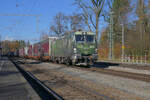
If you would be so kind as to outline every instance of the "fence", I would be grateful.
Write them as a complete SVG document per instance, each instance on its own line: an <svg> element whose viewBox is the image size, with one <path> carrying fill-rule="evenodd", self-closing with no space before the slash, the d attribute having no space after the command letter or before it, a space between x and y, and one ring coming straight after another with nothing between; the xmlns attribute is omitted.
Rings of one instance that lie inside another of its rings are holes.
<svg viewBox="0 0 150 100"><path fill-rule="evenodd" d="M100 58L99 56L99 61L103 61L106 62L104 61L109 62L115 62L122 63L135 64L149 65L150 65L150 58L149 60L147 55L143 56L133 55L125 55L124 58L122 57L119 59L113 59L111 60L107 58Z"/></svg>

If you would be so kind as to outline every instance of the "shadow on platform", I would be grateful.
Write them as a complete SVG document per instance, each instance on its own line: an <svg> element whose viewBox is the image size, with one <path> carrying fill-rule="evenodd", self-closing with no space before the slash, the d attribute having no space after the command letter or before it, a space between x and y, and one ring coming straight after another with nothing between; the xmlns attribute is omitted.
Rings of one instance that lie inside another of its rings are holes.
<svg viewBox="0 0 150 100"><path fill-rule="evenodd" d="M20 72L16 71L1 71L0 74L0 78L2 76L6 76L14 74L18 74Z"/></svg>
<svg viewBox="0 0 150 100"><path fill-rule="evenodd" d="M15 63L20 64L38 64L43 63L41 61L33 62L28 62L18 61Z"/></svg>
<svg viewBox="0 0 150 100"><path fill-rule="evenodd" d="M24 87L25 84L28 84L26 83L14 83L13 85L11 81L10 83L5 84L7 83L3 84L5 83L1 84L0 85L0 99L3 100L29 100L27 96L27 91Z"/></svg>

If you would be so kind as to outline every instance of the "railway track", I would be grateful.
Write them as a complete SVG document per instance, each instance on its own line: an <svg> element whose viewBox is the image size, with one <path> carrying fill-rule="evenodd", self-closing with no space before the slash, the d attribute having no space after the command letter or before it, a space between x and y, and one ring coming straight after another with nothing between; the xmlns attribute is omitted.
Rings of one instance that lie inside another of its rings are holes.
<svg viewBox="0 0 150 100"><path fill-rule="evenodd" d="M97 62L96 65L98 68L100 64L102 67L115 66L126 68L136 69L141 70L150 70L150 65L144 65L138 64L140 65L136 64L128 64L120 63L106 62Z"/></svg>
<svg viewBox="0 0 150 100"><path fill-rule="evenodd" d="M114 100L114 99L107 96L99 93L93 90L89 89L86 87L73 83L72 83L68 85L70 85L70 86L79 90L82 91L88 95L90 95L96 98L95 99L95 100L99 100L101 97L101 100Z"/></svg>
<svg viewBox="0 0 150 100"><path fill-rule="evenodd" d="M68 82L66 87L65 88L70 91L71 95L69 93L67 94L62 93L62 97L66 100L114 100L114 99L108 96L102 94L93 90L89 89L88 87L82 86L78 84L72 82Z"/></svg>
<svg viewBox="0 0 150 100"><path fill-rule="evenodd" d="M150 75L142 74L127 72L121 71L117 71L109 69L99 68L93 67L89 68L75 67L73 65L73 68L75 68L83 70L96 72L104 74L112 75L126 78L138 80L146 82L150 82Z"/></svg>
<svg viewBox="0 0 150 100"><path fill-rule="evenodd" d="M63 94L62 93L62 97L67 100L114 100L114 99L110 97L100 93L101 92L97 92L94 90L89 88L89 87L81 85L76 82L67 80L67 82L62 82L65 83L66 88L64 89L69 90L69 92L73 95L68 94L70 93L66 94L67 93ZM48 75L54 77L55 77L56 81L57 80L57 76L50 75L48 71L45 71L45 75L47 76ZM58 78L58 82L61 83L61 81L65 80L62 78L60 81ZM46 83L50 85L47 85L51 87L51 81L48 82L50 83Z"/></svg>
<svg viewBox="0 0 150 100"><path fill-rule="evenodd" d="M58 79L56 78L61 76L56 76L52 74L50 74L50 72L46 70L44 71L43 72L45 77L48 76L49 76L53 79L51 80L52 79L47 79L47 81L43 83L47 85L46 86L51 88L52 86L52 88L56 86L57 88L57 83L60 84L62 83L63 87L63 90L61 90L62 88L58 91L62 91L59 93L60 92L56 92L61 95L62 98L63 96L63 99L68 100L114 100L114 99L110 97L95 91L89 88L79 84L75 82L69 81L67 79L67 83L65 79L61 78L62 79ZM35 66L29 66L28 64L28 66L33 68ZM25 62L22 62L22 64L25 64ZM38 79L40 79L39 77ZM55 90L54 88L53 90ZM53 82L54 81L56 82ZM66 91L68 92L65 92Z"/></svg>
<svg viewBox="0 0 150 100"><path fill-rule="evenodd" d="M135 64L137 65L124 64L120 64L121 67L125 68L129 68L142 70L150 70L150 66L148 65L139 65Z"/></svg>
<svg viewBox="0 0 150 100"><path fill-rule="evenodd" d="M135 73L122 71L118 71L110 69L101 68L99 67L100 68L96 67L91 67L89 68L77 66L72 66L70 67L82 70L90 71L104 74L116 76L122 77L130 79L138 80L146 82L150 82L150 75L144 74ZM60 65L64 66L69 67L66 65L62 64Z"/></svg>
<svg viewBox="0 0 150 100"><path fill-rule="evenodd" d="M89 68L77 66L72 66L70 67L82 70L90 71L104 74L117 76L126 78L131 79L138 80L146 82L150 82L150 75L144 74L134 73L130 72L118 71L110 69L100 68L101 67L97 68L99 67L93 67ZM63 67L68 67L68 66L63 64L59 64L55 63L55 64L65 66Z"/></svg>
<svg viewBox="0 0 150 100"><path fill-rule="evenodd" d="M104 74L117 76L126 78L131 79L138 80L146 82L150 82L150 75L144 74L134 73L130 72L118 71L110 69L100 68L101 67L97 68L99 67L93 67L89 68L77 66L72 66L70 67L82 70L90 71ZM68 66L63 64L59 64L55 63L55 64L65 66L63 67L68 67Z"/></svg>
<svg viewBox="0 0 150 100"><path fill-rule="evenodd" d="M52 90L49 88L39 80L35 77L34 76L34 75L29 72L28 72L23 69L15 62L11 59L10 59L12 62L17 68L25 78L30 84L40 97L42 100L64 100L64 99Z"/></svg>
<svg viewBox="0 0 150 100"><path fill-rule="evenodd" d="M106 94L103 95L103 92L100 91L96 89L96 91L95 92L95 88L90 88L88 87L93 85L83 85L78 83L79 81L80 80L73 81L75 80L69 79L70 81L68 81L68 78L67 79L68 82L66 82L66 78L62 78L64 77L63 74L59 73L59 70L58 72L54 70L47 70L48 66L47 68L45 65L50 66L48 65L54 66L58 66L58 68L68 68L68 66L63 64L45 64L41 62L38 61L19 59L14 60L18 63L21 67L22 68L29 71L30 72L34 75L40 80L47 86L52 89L62 97L66 100L103 100L113 100L117 98L108 93L108 95ZM150 75L140 74L129 72L115 71L115 70L100 68L93 67L89 68L73 66L69 66L70 68L74 68L72 70L79 69L84 71L88 71L105 74L113 76L125 77L123 78L138 80L146 82L150 82ZM41 68L41 66L45 66L44 68ZM120 97L119 99L116 100L120 100ZM59 77L59 79L56 78ZM48 78L43 78L46 77ZM62 80L64 79L65 81ZM62 83L60 82L63 81ZM79 70L75 70L77 71ZM53 73L54 71L54 75ZM119 91L118 93L120 93ZM60 91L62 92L59 92Z"/></svg>

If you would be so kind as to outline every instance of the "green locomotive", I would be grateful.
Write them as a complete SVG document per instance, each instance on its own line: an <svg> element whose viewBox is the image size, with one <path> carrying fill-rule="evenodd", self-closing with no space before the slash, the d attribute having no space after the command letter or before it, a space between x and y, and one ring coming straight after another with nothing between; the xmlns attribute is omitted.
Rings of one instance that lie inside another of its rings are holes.
<svg viewBox="0 0 150 100"><path fill-rule="evenodd" d="M53 41L51 47L51 57L52 61L59 63L73 64L74 65L78 64L91 65L96 61L98 56L97 53L97 42L95 38L95 34L93 32L81 31L77 31L75 32L71 32L67 33L64 35Z"/></svg>

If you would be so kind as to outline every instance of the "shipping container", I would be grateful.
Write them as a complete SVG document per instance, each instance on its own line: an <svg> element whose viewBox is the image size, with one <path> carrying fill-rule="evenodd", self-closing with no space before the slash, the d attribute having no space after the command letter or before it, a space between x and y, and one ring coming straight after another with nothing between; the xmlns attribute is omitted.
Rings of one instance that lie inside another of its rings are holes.
<svg viewBox="0 0 150 100"><path fill-rule="evenodd" d="M44 60L50 60L51 52L51 45L53 40L57 39L57 37L49 37L49 38L40 42L39 41L40 48L39 52L40 50L40 58L42 58Z"/></svg>
<svg viewBox="0 0 150 100"><path fill-rule="evenodd" d="M32 58L33 56L33 47L34 46L30 45L28 47L28 58Z"/></svg>
<svg viewBox="0 0 150 100"><path fill-rule="evenodd" d="M24 48L25 49L24 52L25 53L24 56L25 55L29 58L37 59L46 60L50 60L51 52L52 51L51 48L52 41L57 39L57 37L48 37L48 38L44 40L29 46ZM20 49L21 56L22 55L24 55L22 53Z"/></svg>
<svg viewBox="0 0 150 100"><path fill-rule="evenodd" d="M41 44L37 43L33 45L33 58L35 59L39 59L40 56L39 52L40 54L40 45Z"/></svg>

